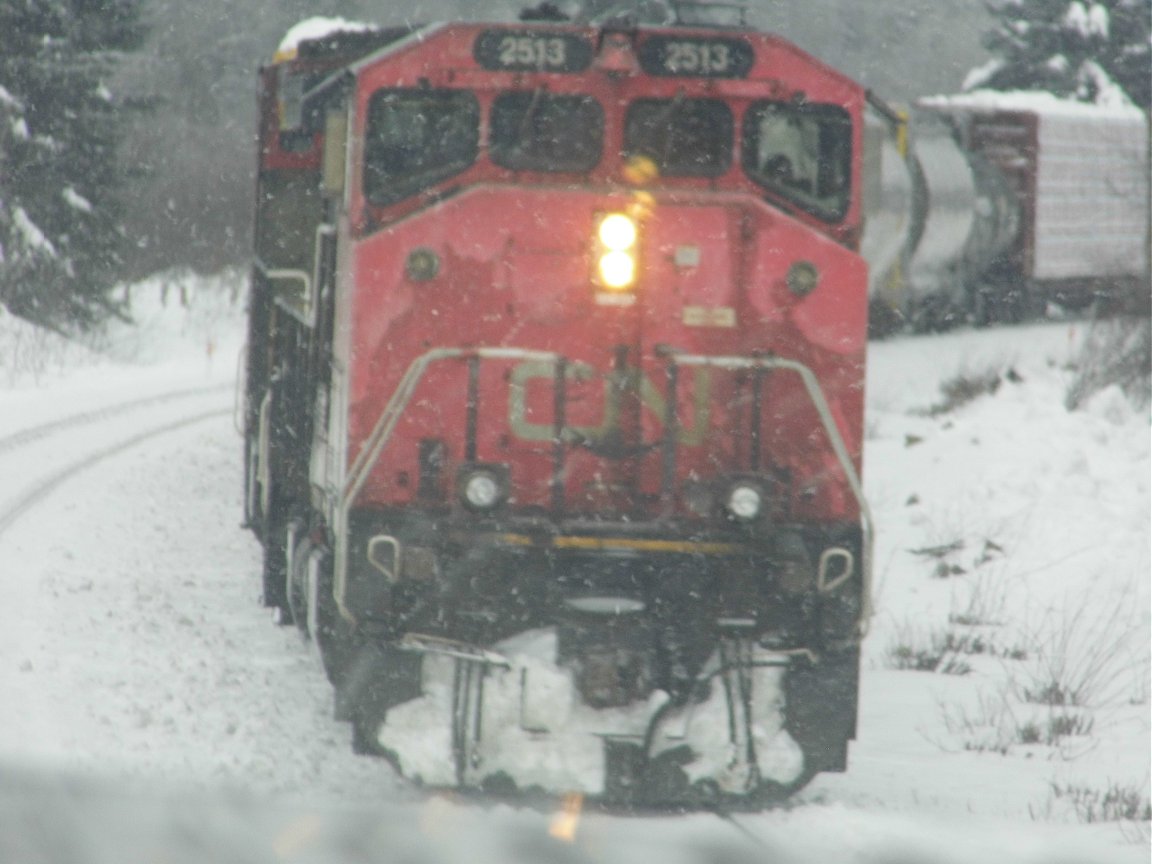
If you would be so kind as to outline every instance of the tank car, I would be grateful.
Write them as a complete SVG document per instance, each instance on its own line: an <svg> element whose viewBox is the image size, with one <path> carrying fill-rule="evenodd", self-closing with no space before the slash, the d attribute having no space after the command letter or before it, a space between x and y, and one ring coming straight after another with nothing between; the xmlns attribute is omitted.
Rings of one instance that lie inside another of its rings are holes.
<svg viewBox="0 0 1152 864"><path fill-rule="evenodd" d="M247 510L265 551L264 600L316 642L357 751L381 755L427 785L505 792L567 792L644 805L760 800L792 792L819 771L844 771L856 726L860 642L869 617L871 526L861 480L868 271L860 252L864 90L779 37L744 30L612 21L598 23L453 24L324 36L301 43L262 73L259 182L246 383Z"/></svg>
<svg viewBox="0 0 1152 864"><path fill-rule="evenodd" d="M961 322L1019 321L1040 315L1050 301L1075 310L1100 299L1125 306L1147 291L1147 120L1137 108L1082 105L1035 93L980 93L923 100L901 114L874 100L866 160L866 226L862 249L872 268L870 286L873 333L879 335L904 325L916 330L943 329Z"/></svg>

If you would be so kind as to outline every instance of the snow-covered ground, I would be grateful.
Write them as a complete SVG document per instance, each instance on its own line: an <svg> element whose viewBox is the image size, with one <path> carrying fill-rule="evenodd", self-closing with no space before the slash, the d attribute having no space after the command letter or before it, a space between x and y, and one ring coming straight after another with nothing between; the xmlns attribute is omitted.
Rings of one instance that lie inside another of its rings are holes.
<svg viewBox="0 0 1152 864"><path fill-rule="evenodd" d="M1064 409L1065 393L1089 325L1065 322L892 340L872 346L865 481L879 530L875 561L876 616L865 650L860 736L845 775L822 775L786 809L735 817L757 843L752 861L1147 861L1149 850L1150 441L1148 408L1135 409L1117 389L1101 391L1079 412ZM170 276L135 287L136 327L113 327L94 351L68 347L0 315L0 778L96 777L100 789L176 791L206 804L200 829L239 832L233 795L271 804L243 809L245 824L278 840L274 856L242 860L360 860L331 837L358 835L367 855L408 834L434 834L450 860L483 860L493 826L545 839L550 813L419 798L382 763L350 754L347 727L330 719L330 692L316 659L294 630L274 627L258 602L259 549L240 523L240 442L234 427L234 384L242 327L238 280ZM702 860L691 851L742 836L713 814L643 819L596 814L581 819L567 860ZM945 407L940 384L957 378L998 383L960 407ZM17 795L0 782L0 859L14 860L3 840ZM128 806L144 825L156 802Z"/></svg>

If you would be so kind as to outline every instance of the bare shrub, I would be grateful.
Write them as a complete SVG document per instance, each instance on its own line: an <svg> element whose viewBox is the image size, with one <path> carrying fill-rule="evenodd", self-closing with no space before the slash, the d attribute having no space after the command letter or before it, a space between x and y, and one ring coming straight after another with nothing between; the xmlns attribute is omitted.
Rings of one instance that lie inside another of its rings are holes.
<svg viewBox="0 0 1152 864"><path fill-rule="evenodd" d="M1138 317L1118 317L1111 319L1094 321L1074 365L1073 375L1065 393L1065 404L1068 410L1076 410L1083 406L1093 395L1112 385L1119 386L1134 405L1147 408L1152 402L1152 320Z"/></svg>
<svg viewBox="0 0 1152 864"><path fill-rule="evenodd" d="M1011 679L1016 693L1027 702L1059 707L1095 707L1118 700L1130 673L1130 648L1137 631L1131 621L1131 610L1121 601L1110 610L1095 616L1088 611L1086 604L1066 603L1058 620L1051 615L1025 636L1029 659L1012 672Z"/></svg>
<svg viewBox="0 0 1152 864"><path fill-rule="evenodd" d="M969 707L957 702L940 703L941 716L946 730L958 740L963 750L971 752L988 752L1007 755L1015 745L1021 743L1021 725L1015 716L1008 693L1002 689L992 693L983 690L977 693L975 707Z"/></svg>
<svg viewBox="0 0 1152 864"><path fill-rule="evenodd" d="M1002 569L998 567L979 572L965 582L967 586L966 592L962 590L953 594L952 607L949 613L950 623L968 626L994 625L1003 623L1006 617L1009 583ZM963 600L958 599L957 594L966 594Z"/></svg>
<svg viewBox="0 0 1152 864"><path fill-rule="evenodd" d="M73 360L73 356L79 353L76 345L57 333L15 317L0 310L0 369L9 387L29 382L37 386L49 372L64 370Z"/></svg>

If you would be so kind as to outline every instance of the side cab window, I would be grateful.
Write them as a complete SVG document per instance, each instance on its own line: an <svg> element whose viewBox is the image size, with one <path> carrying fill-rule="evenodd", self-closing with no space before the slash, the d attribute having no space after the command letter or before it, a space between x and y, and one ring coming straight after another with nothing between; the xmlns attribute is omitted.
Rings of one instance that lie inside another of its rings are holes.
<svg viewBox="0 0 1152 864"><path fill-rule="evenodd" d="M842 108L832 105L804 105L760 101L752 104L745 115L742 159L745 172L753 181L825 221L839 221L847 213L850 197L852 140L850 116Z"/></svg>
<svg viewBox="0 0 1152 864"><path fill-rule="evenodd" d="M392 204L440 182L466 169L475 161L478 149L479 125L479 105L474 95L468 91L439 89L388 89L375 92L369 102L365 147L364 189L367 200L378 205Z"/></svg>

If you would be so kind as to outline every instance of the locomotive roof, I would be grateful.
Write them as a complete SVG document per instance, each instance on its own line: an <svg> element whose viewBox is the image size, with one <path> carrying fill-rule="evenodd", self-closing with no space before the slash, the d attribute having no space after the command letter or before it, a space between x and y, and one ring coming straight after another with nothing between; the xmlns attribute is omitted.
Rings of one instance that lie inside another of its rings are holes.
<svg viewBox="0 0 1152 864"><path fill-rule="evenodd" d="M342 72L356 75L388 56L413 45L422 43L457 29L476 30L497 29L522 32L531 30L591 34L614 32L694 36L713 35L724 38L743 38L753 41L774 43L803 58L814 67L819 67L821 75L863 89L863 85L850 76L803 49L779 34L746 28L733 28L718 26L675 24L656 26L616 26L610 23L603 26L567 21L526 21L504 22L454 21L414 25L394 35L374 50L356 57Z"/></svg>

